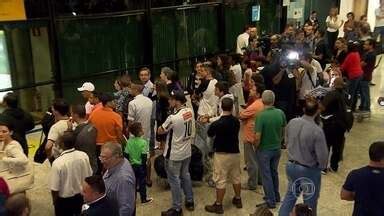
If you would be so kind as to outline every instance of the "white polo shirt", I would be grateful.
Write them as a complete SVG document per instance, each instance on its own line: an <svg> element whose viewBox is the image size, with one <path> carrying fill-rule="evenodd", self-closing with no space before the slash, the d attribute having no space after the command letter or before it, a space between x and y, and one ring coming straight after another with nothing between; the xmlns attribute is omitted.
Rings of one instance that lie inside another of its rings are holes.
<svg viewBox="0 0 384 216"><path fill-rule="evenodd" d="M167 139L165 146L164 153L163 152L164 157L171 160L178 161L183 160L191 156L191 146L195 136L195 124L194 113L192 109L184 106L173 113L174 114L169 115L165 122L161 125L163 129L168 132Z"/></svg>
<svg viewBox="0 0 384 216"><path fill-rule="evenodd" d="M76 150L73 148L68 150L63 151L60 155L52 164L50 180L50 189L53 191L59 191L59 198L68 198L80 193L82 188L82 183L86 177L92 176L92 169L90 165L89 159L86 153Z"/></svg>
<svg viewBox="0 0 384 216"><path fill-rule="evenodd" d="M142 126L144 133L144 138L145 138L149 141L151 133L151 123L150 125L151 120L153 101L147 97L142 94L138 94L132 101L129 102L128 109L128 118L126 118L130 121L136 122L140 122Z"/></svg>
<svg viewBox="0 0 384 216"><path fill-rule="evenodd" d="M61 151L62 151L58 145L57 141L59 137L61 137L64 133L64 132L68 130L68 120L59 120L50 128L47 139L53 141L54 143L52 150L52 154L54 158L56 158L60 155Z"/></svg>

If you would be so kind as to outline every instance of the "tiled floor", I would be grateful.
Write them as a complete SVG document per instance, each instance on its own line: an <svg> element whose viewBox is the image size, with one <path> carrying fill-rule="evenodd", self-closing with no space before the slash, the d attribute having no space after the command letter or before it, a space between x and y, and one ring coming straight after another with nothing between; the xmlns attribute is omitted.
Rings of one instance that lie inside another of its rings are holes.
<svg viewBox="0 0 384 216"><path fill-rule="evenodd" d="M384 70L384 62L376 71L374 81L377 85L371 88L372 96L372 117L360 123L356 123L350 134L347 134L347 138L344 155L344 160L341 164L340 170L337 174L331 173L322 177L321 196L319 202L318 215L323 216L346 216L351 215L353 206L352 202L341 201L339 197L340 189L348 172L353 169L363 166L368 163L368 147L374 141L379 140L383 140L384 116L384 107L379 107L376 102L380 91L384 97L384 77L377 73ZM47 163L35 166L35 187L27 192L32 204L32 216L38 216L53 215L53 211L50 193L47 185L49 178L49 166ZM170 191L166 190L155 183L153 187L149 189L149 195L154 198L154 202L150 204L144 205L138 204L137 215L144 216L150 216L160 215L160 211L167 209L171 202ZM242 191L243 209L239 210L232 206L231 199L233 195L232 188L228 186L228 191L224 203L225 215L247 215L254 211L256 204L262 201L262 197L260 193L248 191ZM190 213L185 210L184 215L211 215L204 211L204 205L213 203L215 196L214 188L210 188L203 183L194 187L195 202L197 206L195 211ZM287 183L284 167L286 162L286 152L284 152L279 165L280 187L281 196L285 194ZM38 135L30 136L30 140L34 143L38 142ZM245 183L246 177L246 173L242 172L242 179Z"/></svg>

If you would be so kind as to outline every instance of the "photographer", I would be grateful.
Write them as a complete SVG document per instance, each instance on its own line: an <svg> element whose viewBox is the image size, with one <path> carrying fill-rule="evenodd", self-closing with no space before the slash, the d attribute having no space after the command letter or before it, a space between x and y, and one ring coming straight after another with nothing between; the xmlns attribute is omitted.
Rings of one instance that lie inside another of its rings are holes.
<svg viewBox="0 0 384 216"><path fill-rule="evenodd" d="M294 116L294 112L296 104L296 77L298 76L296 66L297 60L289 59L293 56L290 56L288 51L286 54L281 56L277 62L267 66L260 72L264 78L266 89L271 90L275 93L276 97L276 101L275 106L278 108L283 110L288 120L292 119ZM298 55L293 57L294 58L298 58Z"/></svg>

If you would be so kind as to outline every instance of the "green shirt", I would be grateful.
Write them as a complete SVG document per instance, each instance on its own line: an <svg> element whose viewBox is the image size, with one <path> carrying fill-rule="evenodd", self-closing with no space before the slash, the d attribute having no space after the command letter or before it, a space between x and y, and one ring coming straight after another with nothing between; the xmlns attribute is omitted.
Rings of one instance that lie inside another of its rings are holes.
<svg viewBox="0 0 384 216"><path fill-rule="evenodd" d="M259 149L262 150L273 150L280 149L282 140L283 132L284 128L286 124L286 119L285 115L282 110L273 107L269 107L264 110L259 114L257 116L255 120L255 132L261 134Z"/></svg>
<svg viewBox="0 0 384 216"><path fill-rule="evenodd" d="M129 139L126 146L125 147L124 152L129 155L129 160L132 166L133 165L141 165L142 163L142 155L144 154L148 154L149 148L148 142L144 139L141 137L131 137L133 138L129 138Z"/></svg>

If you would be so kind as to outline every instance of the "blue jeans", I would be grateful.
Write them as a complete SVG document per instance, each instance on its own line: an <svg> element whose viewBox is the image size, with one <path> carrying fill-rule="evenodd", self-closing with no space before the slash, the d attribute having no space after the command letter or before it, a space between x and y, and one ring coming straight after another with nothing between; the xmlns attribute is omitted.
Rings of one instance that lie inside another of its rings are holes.
<svg viewBox="0 0 384 216"><path fill-rule="evenodd" d="M314 216L316 216L317 202L318 201L321 183L321 169L313 168L308 168L301 165L288 162L286 166L286 172L288 179L288 183L287 192L285 196L282 204L279 211L279 216L288 216L294 207L298 198L302 193L303 197L304 203L308 205L313 211Z"/></svg>
<svg viewBox="0 0 384 216"><path fill-rule="evenodd" d="M192 182L189 171L190 157L180 161L175 161L167 159L165 162L168 182L170 185L172 196L172 208L179 210L182 208L182 189L185 196L185 200L188 202L193 202Z"/></svg>
<svg viewBox="0 0 384 216"><path fill-rule="evenodd" d="M357 100L357 96L360 84L362 78L361 76L359 77L354 79L348 80L347 85L347 89L349 96L350 94L351 100L351 110L355 112Z"/></svg>
<svg viewBox="0 0 384 216"><path fill-rule="evenodd" d="M362 111L370 111L370 92L369 85L370 81L365 80L361 80L360 83L360 91L361 101L359 109Z"/></svg>
<svg viewBox="0 0 384 216"><path fill-rule="evenodd" d="M262 182L265 195L264 199L269 206L276 206L276 202L280 202L279 183L278 172L278 167L279 161L281 154L281 150L280 149L276 150L257 150L256 155L258 163L262 178Z"/></svg>
<svg viewBox="0 0 384 216"><path fill-rule="evenodd" d="M248 177L248 183L247 183L249 188L256 188L258 184L260 178L261 178L258 165L256 154L256 152L253 147L253 144L245 142L244 145L244 149L246 158L246 162Z"/></svg>

